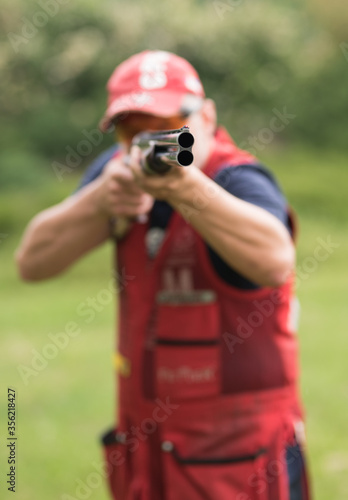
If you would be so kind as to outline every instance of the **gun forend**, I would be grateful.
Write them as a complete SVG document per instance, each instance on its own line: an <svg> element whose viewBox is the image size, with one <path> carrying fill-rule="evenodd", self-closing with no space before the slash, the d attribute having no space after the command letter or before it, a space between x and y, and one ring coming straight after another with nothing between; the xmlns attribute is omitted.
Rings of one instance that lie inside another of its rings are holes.
<svg viewBox="0 0 348 500"><path fill-rule="evenodd" d="M194 136L189 132L189 127L185 126L179 129L160 131L148 131L137 134L133 139L132 144L138 146L142 151L142 167L147 173L154 174L164 174L174 166L187 166L191 165L193 161L192 146L194 142Z"/></svg>

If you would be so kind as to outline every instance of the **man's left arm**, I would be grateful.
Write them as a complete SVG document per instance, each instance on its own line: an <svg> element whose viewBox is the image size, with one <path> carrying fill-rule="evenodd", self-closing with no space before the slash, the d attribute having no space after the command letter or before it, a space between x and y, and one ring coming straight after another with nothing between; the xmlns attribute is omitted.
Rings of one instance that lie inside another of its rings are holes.
<svg viewBox="0 0 348 500"><path fill-rule="evenodd" d="M205 241L231 267L251 281L261 286L278 286L285 282L294 267L295 259L294 246L288 231L282 222L266 210L234 196L221 187L194 166L187 168L173 168L165 177L155 176L148 176L142 173L134 155L131 167L140 187L156 198L165 200L189 222L200 234Z"/></svg>

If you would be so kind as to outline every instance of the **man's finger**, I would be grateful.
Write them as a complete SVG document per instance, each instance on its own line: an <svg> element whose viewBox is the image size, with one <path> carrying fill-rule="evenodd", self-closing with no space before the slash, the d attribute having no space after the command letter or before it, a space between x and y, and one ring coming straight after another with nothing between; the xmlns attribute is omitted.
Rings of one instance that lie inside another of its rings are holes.
<svg viewBox="0 0 348 500"><path fill-rule="evenodd" d="M137 146L132 146L130 153L129 160L129 167L131 170L135 179L143 178L144 174L141 167L141 158L142 154L141 149Z"/></svg>

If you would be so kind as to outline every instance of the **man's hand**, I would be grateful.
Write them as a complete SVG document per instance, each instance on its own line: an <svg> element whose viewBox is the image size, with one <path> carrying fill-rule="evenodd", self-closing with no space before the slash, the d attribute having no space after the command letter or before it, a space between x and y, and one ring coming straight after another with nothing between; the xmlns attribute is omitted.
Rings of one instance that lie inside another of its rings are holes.
<svg viewBox="0 0 348 500"><path fill-rule="evenodd" d="M154 198L167 201L169 202L171 197L182 188L184 182L186 183L187 178L195 167L192 165L188 167L174 166L165 175L150 175L144 172L141 166L140 160L141 158L141 151L139 147L135 146L131 148L128 171L131 172L132 177L139 189L145 191Z"/></svg>
<svg viewBox="0 0 348 500"><path fill-rule="evenodd" d="M97 201L99 209L108 216L119 216L134 217L148 213L151 209L154 201L153 197L142 189L135 180L131 169L126 163L124 154L123 156L112 159L105 167L102 174L98 180L98 192Z"/></svg>

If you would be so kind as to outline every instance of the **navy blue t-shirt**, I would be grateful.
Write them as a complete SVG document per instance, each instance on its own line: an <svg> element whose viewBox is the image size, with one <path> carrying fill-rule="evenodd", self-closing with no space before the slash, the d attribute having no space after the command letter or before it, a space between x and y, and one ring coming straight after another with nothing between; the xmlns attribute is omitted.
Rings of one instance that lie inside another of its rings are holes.
<svg viewBox="0 0 348 500"><path fill-rule="evenodd" d="M245 201L249 202L266 210L282 221L291 233L291 228L289 222L287 208L287 202L280 188L272 174L263 166L257 164L252 165L242 165L235 167L227 166L219 171L215 177L214 181L233 195ZM243 289L253 289L258 288L258 285L254 284L231 268L216 252L207 245L212 264L220 278L232 286ZM96 179L100 174L107 163L118 149L117 144L104 151L101 155L97 157L87 169L82 179L78 188L79 189ZM173 211L172 207L164 201L156 200L152 209L150 216L150 226L165 229L167 226Z"/></svg>

